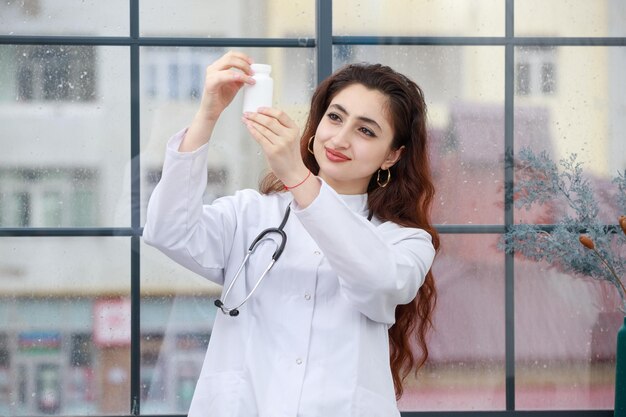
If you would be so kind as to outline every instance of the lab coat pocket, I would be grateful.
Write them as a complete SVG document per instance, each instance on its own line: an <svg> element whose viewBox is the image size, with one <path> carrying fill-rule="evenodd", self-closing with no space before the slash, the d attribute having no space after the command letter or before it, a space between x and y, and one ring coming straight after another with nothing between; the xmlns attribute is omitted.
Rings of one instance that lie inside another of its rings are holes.
<svg viewBox="0 0 626 417"><path fill-rule="evenodd" d="M352 417L399 417L400 413L395 402L379 394L362 387L357 387L353 404Z"/></svg>
<svg viewBox="0 0 626 417"><path fill-rule="evenodd" d="M230 417L253 417L257 416L256 404L249 380L245 376L245 372L233 372L228 371L222 372L209 373L201 376L197 384L189 411L188 417L207 417L211 416Z"/></svg>

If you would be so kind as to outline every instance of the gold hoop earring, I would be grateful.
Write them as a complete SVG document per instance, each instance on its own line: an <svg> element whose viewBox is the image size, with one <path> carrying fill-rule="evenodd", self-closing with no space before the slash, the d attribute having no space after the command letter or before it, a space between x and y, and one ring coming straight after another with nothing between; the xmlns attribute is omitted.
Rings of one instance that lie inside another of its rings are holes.
<svg viewBox="0 0 626 417"><path fill-rule="evenodd" d="M379 169L377 175L377 184L382 188L386 187L389 183L391 179L391 171L388 169L384 170L387 171L387 175L386 180L382 184L381 181L380 176L382 169Z"/></svg>
<svg viewBox="0 0 626 417"><path fill-rule="evenodd" d="M307 149L310 154L314 155L314 152L312 148L313 141L315 137L315 135L314 135L309 139Z"/></svg>

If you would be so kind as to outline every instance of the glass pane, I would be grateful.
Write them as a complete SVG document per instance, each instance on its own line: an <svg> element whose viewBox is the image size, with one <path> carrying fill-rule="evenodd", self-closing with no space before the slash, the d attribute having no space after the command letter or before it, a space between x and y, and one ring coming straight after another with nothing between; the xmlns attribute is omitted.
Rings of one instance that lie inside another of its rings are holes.
<svg viewBox="0 0 626 417"><path fill-rule="evenodd" d="M516 378L516 408L521 409L613 409L614 398L615 358L616 334L623 322L624 315L617 310L618 300L614 287L603 283L580 279L564 274L545 265L517 259L515 268Z"/></svg>
<svg viewBox="0 0 626 417"><path fill-rule="evenodd" d="M517 90L515 98L515 136L516 154L523 149L530 149L536 154L545 151L551 160L556 163L575 154L577 162L582 163L583 174L596 194L582 204L574 203L585 209L592 204L598 204L600 221L615 224L625 207L620 207L617 197L618 187L610 181L626 168L626 121L623 116L626 105L626 83L621 70L626 64L626 49L618 47L525 47L516 49L516 84L526 86L524 91ZM541 207L537 207L530 211L523 209L516 211L516 220L532 223L557 223L565 213L576 216L575 211L568 205L566 195L558 191L555 201ZM517 170L518 185L522 179L521 174L527 174L529 170ZM560 173L564 171L564 166L559 166Z"/></svg>
<svg viewBox="0 0 626 417"><path fill-rule="evenodd" d="M60 45L0 46L0 146L11 151L0 153L0 227L31 227L126 226L130 223L130 210L129 175L124 176L125 168L129 173L130 145L130 84L128 48Z"/></svg>
<svg viewBox="0 0 626 417"><path fill-rule="evenodd" d="M166 0L152 0L140 2L140 28L142 36L171 36L212 38L241 37L276 38L315 37L315 0L294 0L290 1L276 0L257 1L252 0L210 1L202 2L191 0L173 2Z"/></svg>
<svg viewBox="0 0 626 417"><path fill-rule="evenodd" d="M221 291L221 287L203 278L176 264L152 247L142 245L141 354L141 414L187 413L208 345L216 313L216 308L213 303Z"/></svg>
<svg viewBox="0 0 626 417"><path fill-rule="evenodd" d="M189 124L198 108L206 67L227 51L220 48L141 48L141 86L142 104L141 108L142 160L142 217L145 222L145 209L150 195L159 180L167 141L171 136ZM242 95L238 94L232 104L226 109L216 127L211 140L209 166L209 183L205 200L210 201L219 196L230 194L241 188L257 188L258 182L267 167L259 147L250 136L241 121ZM271 63L274 83L274 106L283 109L303 129L316 78L314 50L310 48L240 48L257 62Z"/></svg>
<svg viewBox="0 0 626 417"><path fill-rule="evenodd" d="M612 409L616 334L624 315L618 311L619 302L615 288L604 281L597 281L607 270L592 253L580 245L578 227L564 227L568 216L576 220L583 219L595 205L598 211L589 216L592 222L615 224L626 208L626 200L611 180L626 168L626 125L624 118L626 83L621 73L625 58L624 47L581 47L529 48L516 48L516 84L528 86L524 92L515 91L515 139L517 159L516 184L523 188L516 194L519 199L549 197L544 203L535 203L530 210L519 208L515 214L516 222L557 224L556 230L536 238L524 237L533 253L548 254L547 263L533 262L519 256L516 262L516 405L523 409ZM586 230L594 236L596 247L623 276L619 237L600 226ZM588 181L589 193L566 176ZM534 156L521 163L524 151L531 150ZM572 266L588 275L572 275ZM582 175L576 173L576 163L582 163ZM551 188L555 178L562 181L559 187ZM554 175L543 167L554 164ZM539 181L540 188L533 188L530 180ZM575 162L568 162L575 155Z"/></svg>
<svg viewBox="0 0 626 417"><path fill-rule="evenodd" d="M91 36L129 36L129 2L125 0L109 0L105 2L96 0L24 0L22 1L4 1L0 3L0 14L2 22L0 34L5 35L24 35Z"/></svg>
<svg viewBox="0 0 626 417"><path fill-rule="evenodd" d="M598 1L578 0L526 0L515 2L515 31L517 36L548 36L552 37L559 36L584 37L622 37L626 35L626 3L620 0L602 0Z"/></svg>
<svg viewBox="0 0 626 417"><path fill-rule="evenodd" d="M411 78L422 87L427 102L431 143L431 161L437 193L433 210L433 220L439 224L498 224L503 222L503 216L504 94L504 50L500 47L376 46L338 46L333 49L335 69L349 62L378 62L388 65Z"/></svg>
<svg viewBox="0 0 626 417"><path fill-rule="evenodd" d="M442 235L441 250L434 265L433 271L437 285L438 299L434 319L434 330L429 341L430 357L425 367L418 373L417 381L409 381L406 393L399 402L403 411L442 410L503 410L505 406L505 381L504 256L496 250L497 235Z"/></svg>
<svg viewBox="0 0 626 417"><path fill-rule="evenodd" d="M504 36L505 10L505 2L498 0L476 0L459 2L454 0L402 0L391 3L374 0L348 0L333 2L333 35L397 36Z"/></svg>
<svg viewBox="0 0 626 417"><path fill-rule="evenodd" d="M33 415L97 415L128 414L130 401L130 238L69 237L17 238L4 237L0 241L0 253L11 255L0 258L0 415L14 416Z"/></svg>

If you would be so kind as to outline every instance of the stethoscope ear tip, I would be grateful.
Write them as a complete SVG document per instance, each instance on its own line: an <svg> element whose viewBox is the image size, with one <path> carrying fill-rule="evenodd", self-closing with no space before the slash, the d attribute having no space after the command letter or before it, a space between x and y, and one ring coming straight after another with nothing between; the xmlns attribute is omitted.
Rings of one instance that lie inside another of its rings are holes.
<svg viewBox="0 0 626 417"><path fill-rule="evenodd" d="M222 304L221 300L217 299L216 301L215 299L214 305L219 308L221 308L223 306L223 302Z"/></svg>
<svg viewBox="0 0 626 417"><path fill-rule="evenodd" d="M232 310L229 313L230 316L235 317L239 315L239 311L236 309Z"/></svg>

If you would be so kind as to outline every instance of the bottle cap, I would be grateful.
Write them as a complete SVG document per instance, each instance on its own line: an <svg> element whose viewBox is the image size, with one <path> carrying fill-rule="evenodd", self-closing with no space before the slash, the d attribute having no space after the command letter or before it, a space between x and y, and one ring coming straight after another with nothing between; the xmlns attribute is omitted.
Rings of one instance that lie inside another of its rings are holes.
<svg viewBox="0 0 626 417"><path fill-rule="evenodd" d="M254 63L256 64L251 64L251 67L254 72L270 74L272 69L271 65L265 64L258 64Z"/></svg>

